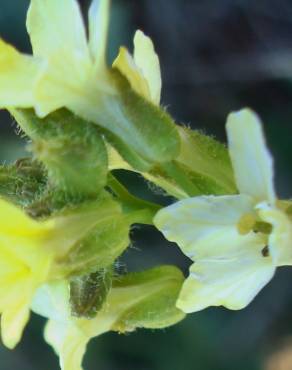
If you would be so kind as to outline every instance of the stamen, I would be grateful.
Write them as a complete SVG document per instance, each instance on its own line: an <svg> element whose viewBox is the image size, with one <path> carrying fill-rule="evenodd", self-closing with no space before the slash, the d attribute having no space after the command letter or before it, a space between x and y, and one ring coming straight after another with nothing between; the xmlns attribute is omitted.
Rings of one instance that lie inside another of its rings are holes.
<svg viewBox="0 0 292 370"><path fill-rule="evenodd" d="M248 234L253 228L256 222L256 220L253 214L249 213L245 214L240 218L240 219L237 225L238 232L242 235Z"/></svg>

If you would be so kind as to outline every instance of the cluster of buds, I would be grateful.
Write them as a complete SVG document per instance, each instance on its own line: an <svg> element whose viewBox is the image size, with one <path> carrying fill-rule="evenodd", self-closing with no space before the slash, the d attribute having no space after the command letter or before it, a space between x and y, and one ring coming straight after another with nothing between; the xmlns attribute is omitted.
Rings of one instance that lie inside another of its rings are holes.
<svg viewBox="0 0 292 370"><path fill-rule="evenodd" d="M22 54L6 43L0 40L0 107L9 111L28 140L29 157L0 168L0 306L2 342L13 349L20 340L31 311L46 317L45 339L59 355L61 370L80 370L87 343L91 338L111 330L123 333L140 328L163 328L181 321L186 314L212 306L224 306L230 309L240 309L246 306L273 276L277 266L292 264L292 243L291 202L277 199L273 184L273 162L265 144L261 123L256 115L248 109L229 115L227 122L228 148L211 137L177 124L160 104L161 84L160 64L151 39L138 30L135 35L133 55L123 46L111 67L106 64L106 54L109 7L109 0L93 0L89 9L87 32L76 0L31 0L27 18L27 26L33 49L33 56ZM121 274L117 268L117 260L130 244L129 233L132 225L137 223L156 226L168 240L176 242L184 254L194 261L186 279L176 266L159 266L146 270ZM173 199L173 204L165 208L134 196L115 176L116 169L138 173Z"/></svg>

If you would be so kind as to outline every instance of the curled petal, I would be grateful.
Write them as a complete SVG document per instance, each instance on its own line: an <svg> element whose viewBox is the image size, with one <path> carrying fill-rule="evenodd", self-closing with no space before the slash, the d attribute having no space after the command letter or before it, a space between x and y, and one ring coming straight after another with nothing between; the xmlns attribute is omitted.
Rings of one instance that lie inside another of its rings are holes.
<svg viewBox="0 0 292 370"><path fill-rule="evenodd" d="M113 67L118 69L127 79L132 87L138 94L142 96L146 99L151 100L151 96L148 84L146 80L142 75L140 70L135 63L133 58L125 47L121 47L118 55L113 64Z"/></svg>
<svg viewBox="0 0 292 370"><path fill-rule="evenodd" d="M131 86L137 93L153 103L159 106L161 93L161 77L159 60L157 55L155 52L153 44L150 38L144 35L142 31L138 30L135 34L134 39L134 57L131 56L127 50L123 47L120 48L119 54L112 66L116 68L127 78Z"/></svg>
<svg viewBox="0 0 292 370"><path fill-rule="evenodd" d="M142 31L138 30L135 34L134 39L134 58L135 62L138 67L142 72L142 74L147 82L150 92L151 99L155 104L159 105L160 101L161 93L161 86L162 84L161 79L161 75L159 59L154 49L153 43L151 39L145 35Z"/></svg>

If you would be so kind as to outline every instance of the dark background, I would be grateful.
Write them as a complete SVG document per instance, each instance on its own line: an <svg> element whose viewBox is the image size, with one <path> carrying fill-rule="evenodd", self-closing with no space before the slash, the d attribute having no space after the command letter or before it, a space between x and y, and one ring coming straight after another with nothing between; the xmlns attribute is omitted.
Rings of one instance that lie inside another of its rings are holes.
<svg viewBox="0 0 292 370"><path fill-rule="evenodd" d="M123 44L131 48L134 31L139 28L152 37L161 60L163 80L163 95L162 102L177 121L225 140L224 124L228 112L247 106L252 107L262 117L268 142L276 161L276 184L279 197L291 197L292 121L292 1L284 0L257 1L247 0L113 0L109 52L110 61L117 54L118 46ZM181 323L169 329L158 331L140 330L127 336L110 333L91 341L85 363L85 369L93 370L292 370L292 269L280 268L274 279L245 310L234 312L219 308L213 308L191 315ZM41 339L41 332L44 321L35 315L25 332L23 342L12 352L0 346L0 370L49 370L58 369L57 358ZM141 259L144 266L151 266L161 263L174 263L186 270L188 263L175 245L166 243L161 235L150 227L145 228L139 227L132 231L133 245L120 262L128 270L141 268ZM30 52L29 40L25 31L25 16L28 0L0 0L0 35L23 51ZM0 161L9 162L24 154L24 144L16 134L8 115L3 112L0 116ZM145 197L151 197L149 189L140 178L130 175L125 178L130 182L133 191ZM85 9L90 1L84 1L81 6Z"/></svg>

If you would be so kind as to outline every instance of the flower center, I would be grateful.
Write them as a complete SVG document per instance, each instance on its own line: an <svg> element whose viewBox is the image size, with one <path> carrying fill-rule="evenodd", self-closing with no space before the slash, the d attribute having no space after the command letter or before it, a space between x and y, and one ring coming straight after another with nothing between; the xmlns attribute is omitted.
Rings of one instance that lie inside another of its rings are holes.
<svg viewBox="0 0 292 370"><path fill-rule="evenodd" d="M266 222L261 221L257 218L255 214L249 213L245 213L240 219L237 225L237 229L240 235L245 235L252 231L256 233L261 233L267 235L269 235L272 231L272 225Z"/></svg>

